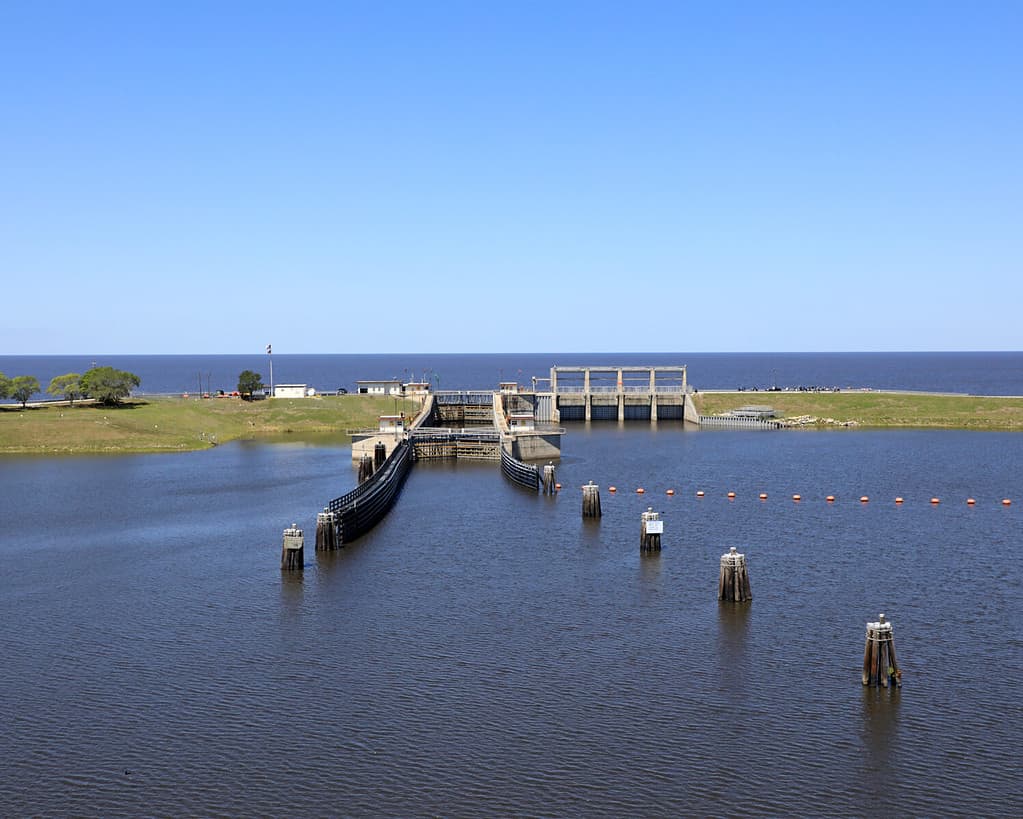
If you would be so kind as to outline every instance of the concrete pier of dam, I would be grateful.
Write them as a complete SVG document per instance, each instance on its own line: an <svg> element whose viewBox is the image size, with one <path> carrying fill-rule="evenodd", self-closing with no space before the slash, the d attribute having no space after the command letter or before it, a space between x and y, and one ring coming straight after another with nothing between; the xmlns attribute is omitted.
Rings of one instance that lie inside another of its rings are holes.
<svg viewBox="0 0 1023 819"><path fill-rule="evenodd" d="M551 422L607 420L615 421L646 420L653 422L675 420L685 423L699 424L699 416L692 399L693 390L688 384L686 366L665 366L551 367L548 390Z"/></svg>

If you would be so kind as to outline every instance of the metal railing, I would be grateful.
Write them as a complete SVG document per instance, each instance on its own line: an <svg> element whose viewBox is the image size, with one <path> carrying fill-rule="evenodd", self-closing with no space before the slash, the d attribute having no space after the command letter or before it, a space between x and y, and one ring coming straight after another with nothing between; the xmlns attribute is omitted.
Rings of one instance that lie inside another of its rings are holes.
<svg viewBox="0 0 1023 819"><path fill-rule="evenodd" d="M433 393L435 403L440 405L492 406L494 391L445 391Z"/></svg>
<svg viewBox="0 0 1023 819"><path fill-rule="evenodd" d="M699 425L703 427L712 427L732 429L779 429L783 426L778 421L767 421L750 418L722 416L713 416L701 415Z"/></svg>

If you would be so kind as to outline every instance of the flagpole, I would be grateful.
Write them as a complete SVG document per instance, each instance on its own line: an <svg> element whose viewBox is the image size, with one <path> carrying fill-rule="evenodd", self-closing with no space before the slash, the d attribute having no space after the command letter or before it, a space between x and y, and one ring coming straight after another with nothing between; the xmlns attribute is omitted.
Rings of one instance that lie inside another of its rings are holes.
<svg viewBox="0 0 1023 819"><path fill-rule="evenodd" d="M270 376L269 374L270 384L270 395L271 399L274 395L273 382L272 354L272 345L268 344L266 349L269 361L269 368Z"/></svg>

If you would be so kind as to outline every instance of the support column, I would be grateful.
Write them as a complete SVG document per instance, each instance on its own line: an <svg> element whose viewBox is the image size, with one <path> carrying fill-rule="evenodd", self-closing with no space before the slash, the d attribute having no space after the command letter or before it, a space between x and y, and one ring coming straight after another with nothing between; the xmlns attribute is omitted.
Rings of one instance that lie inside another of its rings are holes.
<svg viewBox="0 0 1023 819"><path fill-rule="evenodd" d="M584 397L584 418L586 422L590 422L592 414L592 401L590 379L590 371L588 368L584 370L584 389L583 393Z"/></svg>
<svg viewBox="0 0 1023 819"><path fill-rule="evenodd" d="M623 373L621 369L617 369L617 393L618 415L618 421L622 423L625 419L625 400L623 380Z"/></svg>
<svg viewBox="0 0 1023 819"><path fill-rule="evenodd" d="M652 424L657 421L657 404L656 381L656 369L651 367L649 379L649 387L651 395L650 416Z"/></svg>

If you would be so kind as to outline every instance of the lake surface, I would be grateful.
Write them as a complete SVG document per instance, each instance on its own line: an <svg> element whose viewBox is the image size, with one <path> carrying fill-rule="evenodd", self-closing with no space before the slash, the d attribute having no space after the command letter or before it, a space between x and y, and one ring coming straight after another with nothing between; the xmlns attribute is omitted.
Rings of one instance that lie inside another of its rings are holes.
<svg viewBox="0 0 1023 819"><path fill-rule="evenodd" d="M740 432L609 424L570 425L558 474L563 493L550 499L516 489L490 464L417 464L391 514L365 538L330 556L313 550L315 511L356 483L348 448L238 443L185 455L0 460L0 618L0 815L344 815L348 816L1021 815L1023 790L1017 767L1023 734L1023 675L1021 435L946 431ZM897 691L863 689L860 679L865 623L884 611L892 623L905 686ZM745 606L717 603L718 558L732 545L748 555L754 600ZM304 573L280 573L281 530L295 520L307 531ZM663 513L663 551L654 557L639 554L639 516L648 505ZM592 479L602 487L603 519L582 521L580 485Z"/></svg>

